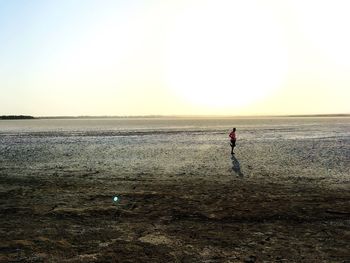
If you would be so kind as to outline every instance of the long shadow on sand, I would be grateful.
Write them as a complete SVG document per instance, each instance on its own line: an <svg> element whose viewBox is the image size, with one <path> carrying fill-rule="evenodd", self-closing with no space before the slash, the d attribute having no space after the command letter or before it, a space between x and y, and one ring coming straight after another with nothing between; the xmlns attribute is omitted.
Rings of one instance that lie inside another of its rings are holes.
<svg viewBox="0 0 350 263"><path fill-rule="evenodd" d="M240 167L240 164L236 157L232 154L231 156L232 164L232 170L239 176L243 176L243 174Z"/></svg>

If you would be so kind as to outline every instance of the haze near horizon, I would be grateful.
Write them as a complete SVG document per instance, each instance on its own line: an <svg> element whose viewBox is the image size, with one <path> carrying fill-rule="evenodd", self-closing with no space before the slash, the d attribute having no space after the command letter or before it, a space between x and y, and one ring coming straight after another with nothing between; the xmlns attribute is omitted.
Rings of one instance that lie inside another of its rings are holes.
<svg viewBox="0 0 350 263"><path fill-rule="evenodd" d="M40 116L83 115L270 115L350 113L349 103L350 93L350 36L347 32L350 21L348 14L350 3L344 0L326 1L279 1L275 0L257 1L201 1L197 0L181 1L94 1L90 0L62 1L0 1L0 115L21 114Z"/></svg>

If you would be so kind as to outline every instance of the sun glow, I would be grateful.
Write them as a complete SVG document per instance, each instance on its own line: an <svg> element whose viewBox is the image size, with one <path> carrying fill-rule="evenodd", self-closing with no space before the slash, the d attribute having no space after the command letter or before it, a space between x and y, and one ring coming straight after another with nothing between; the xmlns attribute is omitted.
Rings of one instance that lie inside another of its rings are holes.
<svg viewBox="0 0 350 263"><path fill-rule="evenodd" d="M218 108L225 107L232 107L237 108L251 104L268 96L279 88L286 74L288 62L287 53L283 45L279 29L274 23L269 13L256 3L251 1L226 1L219 5L216 1L212 4L202 4L193 8L189 8L178 17L174 25L174 29L169 35L166 53L167 60L166 69L167 85L180 97L193 104Z"/></svg>
<svg viewBox="0 0 350 263"><path fill-rule="evenodd" d="M325 56L326 56L337 64L348 67L350 66L350 35L347 33L350 22L349 12L350 6L349 1L318 1L316 5L314 2L297 0L299 1L292 1L290 6L294 9L298 19L298 25L307 40L309 40L318 51Z"/></svg>
<svg viewBox="0 0 350 263"><path fill-rule="evenodd" d="M350 1L342 0L187 0L165 1L47 1L35 0L23 5L21 0L0 1L0 112L5 115L63 116L76 115L128 115L261 115L349 113L350 81L350 34L348 34Z"/></svg>

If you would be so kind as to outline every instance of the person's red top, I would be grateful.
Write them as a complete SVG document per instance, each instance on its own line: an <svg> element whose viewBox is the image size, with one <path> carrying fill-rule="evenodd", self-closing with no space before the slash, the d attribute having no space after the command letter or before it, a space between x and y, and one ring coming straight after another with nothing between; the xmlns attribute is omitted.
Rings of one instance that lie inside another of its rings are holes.
<svg viewBox="0 0 350 263"><path fill-rule="evenodd" d="M232 131L229 135L229 136L231 139L232 140L236 140L236 135L234 131Z"/></svg>

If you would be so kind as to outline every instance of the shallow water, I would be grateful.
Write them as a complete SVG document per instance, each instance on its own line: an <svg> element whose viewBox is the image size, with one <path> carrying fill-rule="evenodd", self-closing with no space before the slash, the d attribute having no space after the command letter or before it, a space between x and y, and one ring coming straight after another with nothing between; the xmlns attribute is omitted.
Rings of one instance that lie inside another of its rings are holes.
<svg viewBox="0 0 350 263"><path fill-rule="evenodd" d="M350 179L350 118L138 118L125 118L121 119L48 119L0 121L0 168L11 171L17 175L28 175L35 176L36 171L45 169L49 174L62 176L68 172L91 172L100 177L141 177L177 178L187 176L214 178L224 178L237 174L231 160L228 134L232 127L237 127L238 138L235 157L239 163L240 171L244 176L257 177L317 177L324 180L335 179L341 183Z"/></svg>

